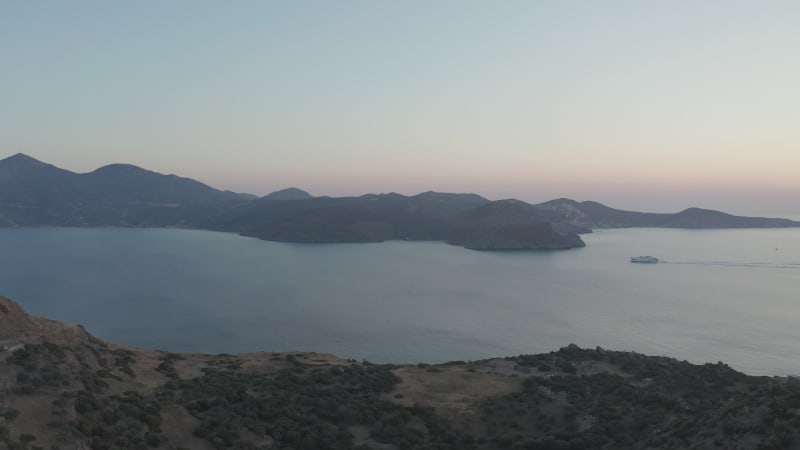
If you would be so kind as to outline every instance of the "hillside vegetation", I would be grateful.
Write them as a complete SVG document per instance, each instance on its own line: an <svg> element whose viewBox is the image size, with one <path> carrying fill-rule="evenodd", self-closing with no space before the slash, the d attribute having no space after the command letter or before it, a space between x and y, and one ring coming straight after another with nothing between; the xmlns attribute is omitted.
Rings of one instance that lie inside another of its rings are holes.
<svg viewBox="0 0 800 450"><path fill-rule="evenodd" d="M235 355L176 354L130 348L97 340L80 327L28 316L12 301L0 297L0 448L21 449L354 449L584 449L711 448L774 449L798 447L800 423L800 382L794 379L746 376L721 363L701 365L627 352L582 349L572 345L550 353L431 365L378 365L314 353L259 353Z"/></svg>

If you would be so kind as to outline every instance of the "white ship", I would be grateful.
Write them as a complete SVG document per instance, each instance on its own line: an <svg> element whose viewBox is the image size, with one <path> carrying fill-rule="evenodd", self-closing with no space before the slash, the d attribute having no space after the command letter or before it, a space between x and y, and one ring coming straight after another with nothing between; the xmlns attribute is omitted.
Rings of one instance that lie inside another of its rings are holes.
<svg viewBox="0 0 800 450"><path fill-rule="evenodd" d="M656 258L651 256L638 256L634 257L631 257L630 259L632 263L657 263L660 261Z"/></svg>

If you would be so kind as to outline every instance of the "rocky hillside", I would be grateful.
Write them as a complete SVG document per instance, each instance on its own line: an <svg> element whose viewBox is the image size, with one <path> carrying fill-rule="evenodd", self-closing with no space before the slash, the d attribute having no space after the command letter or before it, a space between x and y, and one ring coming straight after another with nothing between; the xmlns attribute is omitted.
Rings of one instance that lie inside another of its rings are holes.
<svg viewBox="0 0 800 450"><path fill-rule="evenodd" d="M552 353L433 365L376 365L316 353L180 354L136 349L97 340L80 327L28 316L13 301L0 297L0 448L19 449L261 449L579 449L796 448L800 443L796 430L800 428L800 383L796 379L745 376L720 363L695 365L667 358L571 346Z"/></svg>

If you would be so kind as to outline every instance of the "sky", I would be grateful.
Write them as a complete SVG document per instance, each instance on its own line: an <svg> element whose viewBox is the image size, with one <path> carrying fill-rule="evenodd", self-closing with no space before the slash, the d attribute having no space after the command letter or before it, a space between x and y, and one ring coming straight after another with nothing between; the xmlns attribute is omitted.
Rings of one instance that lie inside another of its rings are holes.
<svg viewBox="0 0 800 450"><path fill-rule="evenodd" d="M800 3L793 1L572 1L203 1L0 1L0 158L21 152L71 171L86 172L109 163L125 162L160 172L195 178L218 188L261 194L294 185L317 195L358 195L369 192L475 192L492 199L513 197L534 203L560 197L598 201L617 208L670 212L694 205L743 214L800 213Z"/></svg>

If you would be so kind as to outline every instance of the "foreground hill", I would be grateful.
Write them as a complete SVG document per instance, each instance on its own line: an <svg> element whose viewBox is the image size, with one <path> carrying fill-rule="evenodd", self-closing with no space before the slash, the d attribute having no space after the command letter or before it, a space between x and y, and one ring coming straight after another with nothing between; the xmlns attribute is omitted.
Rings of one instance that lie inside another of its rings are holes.
<svg viewBox="0 0 800 450"><path fill-rule="evenodd" d="M668 358L571 346L552 353L433 365L376 365L316 353L180 354L136 349L100 341L78 326L28 316L13 302L0 296L0 448L120 449L141 448L168 449L441 449L578 449L793 448L800 444L795 430L800 429L800 382L794 379L744 376L721 363L694 365Z"/></svg>

